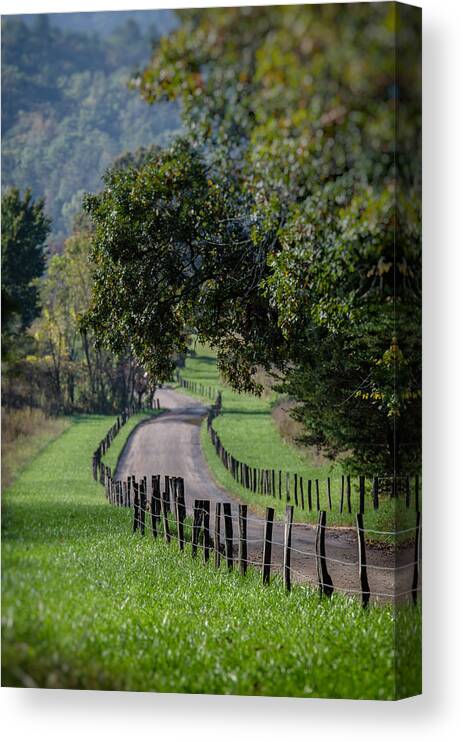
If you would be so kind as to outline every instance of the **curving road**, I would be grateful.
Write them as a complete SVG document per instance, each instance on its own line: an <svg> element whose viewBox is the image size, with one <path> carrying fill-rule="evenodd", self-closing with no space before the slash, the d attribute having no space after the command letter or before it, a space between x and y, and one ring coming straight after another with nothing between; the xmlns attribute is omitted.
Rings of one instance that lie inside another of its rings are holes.
<svg viewBox="0 0 463 742"><path fill-rule="evenodd" d="M215 502L228 502L232 504L232 513L237 514L239 500L215 482L202 454L200 442L200 426L208 408L196 400L165 387L157 392L161 407L167 410L162 415L142 423L133 431L120 458L115 478L122 481L132 474L138 479L146 475L150 483L152 474L170 475L183 477L185 484L185 496L188 513L192 512L194 499L210 499L213 514ZM379 600L387 600L410 589L412 578L413 567L393 571L398 563L407 564L413 561L413 550L409 547L401 551L399 557L388 549L375 547L367 547L368 577L372 594ZM326 531L327 566L336 587L354 593L359 591L357 538L354 530L349 528L331 528ZM293 527L291 566L294 570L292 580L307 582L317 582L317 576L315 560L313 554L315 546L315 526L299 524ZM248 509L248 559L260 566L262 559L264 522L262 517ZM273 570L281 572L283 558L283 524L279 522L274 524L272 559Z"/></svg>

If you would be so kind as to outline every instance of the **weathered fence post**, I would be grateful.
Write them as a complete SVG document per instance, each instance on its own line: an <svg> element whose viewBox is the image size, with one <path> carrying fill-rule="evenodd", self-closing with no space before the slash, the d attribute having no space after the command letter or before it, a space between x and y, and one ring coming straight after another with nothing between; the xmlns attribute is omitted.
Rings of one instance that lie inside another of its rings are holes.
<svg viewBox="0 0 463 742"><path fill-rule="evenodd" d="M176 507L177 531L180 551L184 549L185 542L184 531L184 522L186 515L186 510L184 490L184 482L183 478L176 478L176 495L175 499Z"/></svg>
<svg viewBox="0 0 463 742"><path fill-rule="evenodd" d="M350 475L347 475L347 491L346 493L347 497L347 501L348 513L352 513L351 498L351 479Z"/></svg>
<svg viewBox="0 0 463 742"><path fill-rule="evenodd" d="M344 475L342 475L341 480L341 486L340 505L340 511L341 515L343 513L344 497Z"/></svg>
<svg viewBox="0 0 463 742"><path fill-rule="evenodd" d="M378 476L374 476L373 483L373 506L375 510L378 510L379 506L379 481Z"/></svg>
<svg viewBox="0 0 463 742"><path fill-rule="evenodd" d="M366 553L366 548L363 518L363 513L358 513L356 516L357 527L358 545L359 571L360 582L362 593L362 603L363 607L367 607L370 599L370 591L367 574Z"/></svg>
<svg viewBox="0 0 463 742"><path fill-rule="evenodd" d="M365 505L365 476L361 475L359 478L359 512L364 515Z"/></svg>
<svg viewBox="0 0 463 742"><path fill-rule="evenodd" d="M134 478L132 478L132 482L134 494L134 513L133 530L134 534L139 527L139 500L138 483L135 482Z"/></svg>
<svg viewBox="0 0 463 742"><path fill-rule="evenodd" d="M263 584L269 584L270 580L272 545L272 540L274 517L274 508L266 507L266 515L264 529L264 547L263 552L262 575Z"/></svg>
<svg viewBox="0 0 463 742"><path fill-rule="evenodd" d="M153 474L152 479L152 490L150 502L151 520L153 538L157 538L157 519L158 521L157 503L155 493L155 488L156 486L155 481L155 477Z"/></svg>
<svg viewBox="0 0 463 742"><path fill-rule="evenodd" d="M192 542L192 557L196 557L199 540L200 531L202 519L202 511L200 505L201 500L195 499L194 503L193 514Z"/></svg>
<svg viewBox="0 0 463 742"><path fill-rule="evenodd" d="M330 477L328 477L327 480L327 492L329 507L330 512L332 509L331 490L331 484Z"/></svg>
<svg viewBox="0 0 463 742"><path fill-rule="evenodd" d="M166 504L166 509L167 513L170 512L171 508L170 503L170 477L167 475L165 475L164 497Z"/></svg>
<svg viewBox="0 0 463 742"><path fill-rule="evenodd" d="M233 570L233 527L231 511L231 507L230 503L224 503L223 506L224 519L225 535L225 547L228 570Z"/></svg>
<svg viewBox="0 0 463 742"><path fill-rule="evenodd" d="M222 503L216 501L215 508L215 514L214 537L214 546L215 566L217 569L220 565L221 554L220 533L221 504Z"/></svg>
<svg viewBox="0 0 463 742"><path fill-rule="evenodd" d="M308 480L308 505L309 511L312 511L312 480Z"/></svg>
<svg viewBox="0 0 463 742"><path fill-rule="evenodd" d="M316 490L316 505L317 511L320 511L320 502L319 487L319 483L318 479L315 480Z"/></svg>
<svg viewBox="0 0 463 742"><path fill-rule="evenodd" d="M147 500L146 495L146 478L140 481L139 490L140 512L140 527L141 535L144 535L145 531L145 520L146 504Z"/></svg>
<svg viewBox="0 0 463 742"><path fill-rule="evenodd" d="M317 572L320 596L323 594L330 598L334 590L333 586L333 582L327 568L326 563L325 535L326 523L326 511L319 511L318 523L317 526L315 547Z"/></svg>
<svg viewBox="0 0 463 742"><path fill-rule="evenodd" d="M291 591L291 541L293 518L293 513L294 509L292 505L287 505L286 508L284 532L284 558L283 567L284 583L287 591Z"/></svg>
<svg viewBox="0 0 463 742"><path fill-rule="evenodd" d="M209 558L210 544L210 500L202 500L203 512L203 539L204 561L208 562Z"/></svg>
<svg viewBox="0 0 463 742"><path fill-rule="evenodd" d="M241 504L239 506L239 553L240 571L243 576L246 574L247 570L247 505Z"/></svg>
<svg viewBox="0 0 463 742"><path fill-rule="evenodd" d="M169 496L169 479L167 476L165 482L165 488L161 500L162 518L163 522L164 536L166 543L170 543L171 537L169 527L168 518Z"/></svg>

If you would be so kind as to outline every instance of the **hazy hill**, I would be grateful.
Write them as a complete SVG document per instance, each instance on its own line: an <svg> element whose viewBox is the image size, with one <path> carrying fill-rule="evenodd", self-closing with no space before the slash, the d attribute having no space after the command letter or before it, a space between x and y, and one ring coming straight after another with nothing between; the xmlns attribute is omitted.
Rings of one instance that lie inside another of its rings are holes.
<svg viewBox="0 0 463 742"><path fill-rule="evenodd" d="M165 11L132 11L134 12L84 13L3 17L2 25L2 186L32 187L34 196L45 196L47 211L53 220L53 240L60 240L69 232L75 215L80 208L82 194L99 188L102 172L122 153L168 139L179 126L178 112L174 105L148 106L126 85L132 72L148 60L153 43L175 23L174 15Z"/></svg>

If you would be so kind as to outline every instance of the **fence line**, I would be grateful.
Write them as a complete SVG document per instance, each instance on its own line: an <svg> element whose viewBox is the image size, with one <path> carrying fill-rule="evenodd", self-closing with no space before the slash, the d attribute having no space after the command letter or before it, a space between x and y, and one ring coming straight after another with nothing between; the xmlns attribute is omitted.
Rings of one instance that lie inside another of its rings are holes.
<svg viewBox="0 0 463 742"><path fill-rule="evenodd" d="M351 562L337 559L328 555L324 535L327 528L327 511L320 510L314 551L304 551L291 545L291 534L296 526L292 522L293 506L288 504L284 528L284 542L274 539L274 508L267 508L265 518L261 520L248 516L246 505L240 505L237 513L232 513L231 504L226 502L215 503L215 522L211 528L212 503L205 499L195 499L193 510L193 521L191 525L191 554L194 559L202 551L204 563L209 561L210 552L214 552L214 563L217 568L224 558L230 572L236 566L245 577L248 565L261 568L263 585L270 584L271 570L280 570L287 592L291 590L292 575L298 575L306 582L317 585L320 594L329 597L336 591L354 593L361 596L363 606L367 607L371 597L382 597L394 599L407 594L416 605L419 591L419 557L421 521L417 514L416 526L406 531L415 531L414 560L397 568L384 565L369 565L367 559L362 514L357 514L357 532L358 560ZM114 505L133 508L133 532L144 536L148 527L154 539L162 538L168 543L175 541L183 551L187 541L185 534L186 511L184 480L180 477L154 475L150 478L146 476L137 481L133 474L123 481L113 479L109 473L105 482L105 491L109 502ZM370 570L389 572L413 567L413 573L409 588L399 593L378 592L370 589L368 575ZM328 567L332 562L358 570L359 589L334 585ZM307 574L291 566L291 554L298 554L315 560L317 578L316 582ZM257 522L262 529L262 539L247 538L249 522ZM262 557L260 561L248 556L248 545L255 543L262 544ZM282 562L275 561L271 554L275 546L283 549Z"/></svg>
<svg viewBox="0 0 463 742"><path fill-rule="evenodd" d="M253 493L278 499L306 511L322 511L320 479L306 479L300 475L273 469L263 469L249 465L237 459L226 449L213 425L214 419L221 414L222 404L220 392L214 405L210 408L207 419L207 429L216 454L236 482L249 491ZM420 509L420 479L418 475L408 476L379 476L367 477L361 474L358 478L358 513L364 514L367 499L366 486L367 480L371 480L371 493L370 497L373 509L378 510L380 501L379 496L380 491L389 493L389 497L397 498L403 492L406 508L413 506L417 513ZM339 479L340 491L339 513L343 513L346 509L352 514L352 488L355 477L348 475L341 475ZM328 504L328 510L333 511L332 485L334 479L329 476L326 480L325 494ZM412 482L413 484L413 504L410 494ZM315 503L313 496L315 489Z"/></svg>
<svg viewBox="0 0 463 742"><path fill-rule="evenodd" d="M296 574L311 584L317 584L320 595L331 596L335 590L362 595L362 605L367 608L371 596L395 598L410 594L413 603L417 604L419 591L421 522L420 511L416 509L416 523L414 527L395 531L382 531L364 528L363 517L365 502L365 478L361 478L359 504L361 511L356 514L358 555L358 562L346 562L327 555L325 537L327 512L317 503L319 514L314 551L306 552L291 546L291 534L298 526L292 522L294 505L287 503L283 543L273 538L274 508L267 507L265 520L248 516L246 505L240 505L235 528L230 503L215 503L215 520L211 535L210 520L212 513L210 500L195 500L191 538L191 553L194 558L201 548L206 563L209 559L210 550L214 551L214 564L218 568L223 556L230 571L238 564L242 575L246 575L248 565L261 568L263 584L269 584L271 570L281 570L286 591L291 591L291 575ZM180 477L164 476L164 487L161 488L161 475L145 476L138 482L133 474L123 481L114 479L110 468L101 460L120 430L138 409L133 407L122 412L99 444L92 458L93 477L103 485L109 503L116 506L133 508L133 532L144 536L148 526L154 538L163 537L166 543L177 542L181 551L186 547L185 527L186 514L184 480ZM367 564L365 534L369 532L392 536L414 532L414 561L398 567ZM391 571L413 567L413 578L409 589L398 593L371 592L368 580L368 569ZM328 562L355 567L358 571L359 589L335 586L328 570ZM291 553L314 558L318 578L316 583L306 574L291 566ZM253 469L252 481L265 483L275 491L275 473ZM251 481L247 465L237 461L222 449L219 440L219 455L227 457L227 461L235 461L234 471L239 471L246 481ZM248 539L247 527L250 522L259 524L263 529L262 539ZM248 544L262 543L262 561L248 558ZM305 502L303 489L298 491L297 474L295 478L294 494L296 506ZM272 549L277 546L283 548L283 559L281 563L272 561ZM347 501L350 505L351 481L346 477ZM221 410L221 397L219 392L213 410ZM378 492L377 478L374 478L373 496ZM310 508L312 487L309 486L307 502ZM316 479L316 494L319 501L319 483ZM414 507L420 506L417 496ZM213 430L209 417L208 429ZM283 481L280 471L278 481ZM239 557L235 558L235 546ZM225 537L221 542L222 529ZM344 476L341 485L344 491ZM330 484L327 491L331 494Z"/></svg>
<svg viewBox="0 0 463 742"><path fill-rule="evenodd" d="M183 378L177 369L175 376L177 382L180 387L188 390L195 394L199 394L212 400L216 400L219 395L222 393L211 385L202 384L204 383Z"/></svg>

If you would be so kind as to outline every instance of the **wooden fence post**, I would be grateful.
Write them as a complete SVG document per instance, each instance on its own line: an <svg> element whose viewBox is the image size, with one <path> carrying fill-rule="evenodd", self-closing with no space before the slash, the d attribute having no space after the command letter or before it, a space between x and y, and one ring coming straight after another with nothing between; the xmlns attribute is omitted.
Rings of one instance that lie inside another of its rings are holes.
<svg viewBox="0 0 463 742"><path fill-rule="evenodd" d="M364 515L365 505L365 476L361 475L359 478L359 512Z"/></svg>
<svg viewBox="0 0 463 742"><path fill-rule="evenodd" d="M169 528L168 517L169 495L169 489L168 478L166 478L166 487L162 495L161 501L162 517L163 522L164 536L166 543L170 543L171 537Z"/></svg>
<svg viewBox="0 0 463 742"><path fill-rule="evenodd" d="M317 511L320 511L320 502L319 487L319 483L318 479L315 480L316 490L316 503Z"/></svg>
<svg viewBox="0 0 463 742"><path fill-rule="evenodd" d="M266 507L266 515L264 529L264 547L263 552L262 575L263 584L269 584L270 580L272 545L272 539L274 516L274 508Z"/></svg>
<svg viewBox="0 0 463 742"><path fill-rule="evenodd" d="M379 481L378 476L374 476L373 483L373 506L375 510L378 510L379 506Z"/></svg>
<svg viewBox="0 0 463 742"><path fill-rule="evenodd" d="M203 539L204 561L208 562L209 558L210 544L210 500L202 500L203 512Z"/></svg>
<svg viewBox="0 0 463 742"><path fill-rule="evenodd" d="M140 527L141 535L144 535L145 531L145 516L147 499L146 496L146 479L141 479L139 487L140 509Z"/></svg>
<svg viewBox="0 0 463 742"><path fill-rule="evenodd" d="M298 506L298 478L297 474L294 474L294 502L296 506L297 508Z"/></svg>
<svg viewBox="0 0 463 742"><path fill-rule="evenodd" d="M326 523L326 511L319 511L318 523L317 526L315 547L316 555L316 561L318 580L320 595L325 595L330 598L334 590L333 582L327 568L326 563L325 535Z"/></svg>
<svg viewBox="0 0 463 742"><path fill-rule="evenodd" d="M309 511L312 511L312 480L308 480L308 505Z"/></svg>
<svg viewBox="0 0 463 742"><path fill-rule="evenodd" d="M303 479L301 476L299 479L300 492L301 502L301 507L303 511L305 506L304 494L304 490Z"/></svg>
<svg viewBox="0 0 463 742"><path fill-rule="evenodd" d="M365 609L367 607L370 599L370 591L367 574L366 553L366 548L364 528L363 517L363 513L358 513L356 516L357 526L358 546L359 572L360 582L362 593L362 604Z"/></svg>
<svg viewBox="0 0 463 742"><path fill-rule="evenodd" d="M347 497L347 501L348 513L352 513L351 498L351 479L350 475L347 475L347 491L346 493Z"/></svg>
<svg viewBox="0 0 463 742"><path fill-rule="evenodd" d="M214 546L215 566L217 569L220 565L221 553L220 532L221 502L216 502L215 507L215 515L214 538Z"/></svg>
<svg viewBox="0 0 463 742"><path fill-rule="evenodd" d="M133 529L133 533L135 533L139 526L139 499L138 486L133 477L132 482L134 494L134 514Z"/></svg>
<svg viewBox="0 0 463 742"><path fill-rule="evenodd" d="M341 515L343 513L344 497L344 475L342 475L341 480L341 486L340 505L340 511Z"/></svg>
<svg viewBox="0 0 463 742"><path fill-rule="evenodd" d="M185 542L184 531L184 522L186 515L186 509L184 491L184 478L176 478L176 495L175 499L176 505L177 531L180 551L184 549Z"/></svg>
<svg viewBox="0 0 463 742"><path fill-rule="evenodd" d="M415 605L417 604L419 575L420 573L419 564L420 552L421 516L420 511L416 511L416 530L415 534L414 557L414 565L412 585L411 593L413 602Z"/></svg>
<svg viewBox="0 0 463 742"><path fill-rule="evenodd" d="M229 570L233 570L233 525L232 520L231 507L230 503L224 503L223 506L224 519L225 535L225 545L227 564Z"/></svg>
<svg viewBox="0 0 463 742"><path fill-rule="evenodd" d="M286 472L286 502L290 502L289 479L289 474L290 473Z"/></svg>
<svg viewBox="0 0 463 742"><path fill-rule="evenodd" d="M239 504L239 553L240 571L243 576L246 575L247 569L247 505L243 504Z"/></svg>
<svg viewBox="0 0 463 742"><path fill-rule="evenodd" d="M201 501L196 498L194 502L193 515L192 542L192 557L196 557L199 542L199 538L202 519L202 511L200 505Z"/></svg>
<svg viewBox="0 0 463 742"><path fill-rule="evenodd" d="M327 492L329 507L330 512L332 509L331 490L331 484L330 477L328 477L327 480Z"/></svg>
<svg viewBox="0 0 463 742"><path fill-rule="evenodd" d="M170 477L167 475L165 475L164 480L165 478L164 497L166 504L166 509L167 513L170 512L171 508L170 503Z"/></svg>
<svg viewBox="0 0 463 742"><path fill-rule="evenodd" d="M278 490L279 498L281 501L282 495L282 474L281 470L279 470L278 475Z"/></svg>
<svg viewBox="0 0 463 742"><path fill-rule="evenodd" d="M150 501L151 521L153 538L157 538L157 524L158 516L157 507L157 503L155 495L155 477L153 474L152 479L152 492Z"/></svg>
<svg viewBox="0 0 463 742"><path fill-rule="evenodd" d="M292 505L287 505L286 508L284 534L284 560L283 565L284 583L287 591L291 591L291 541L293 518L293 513L294 509Z"/></svg>

